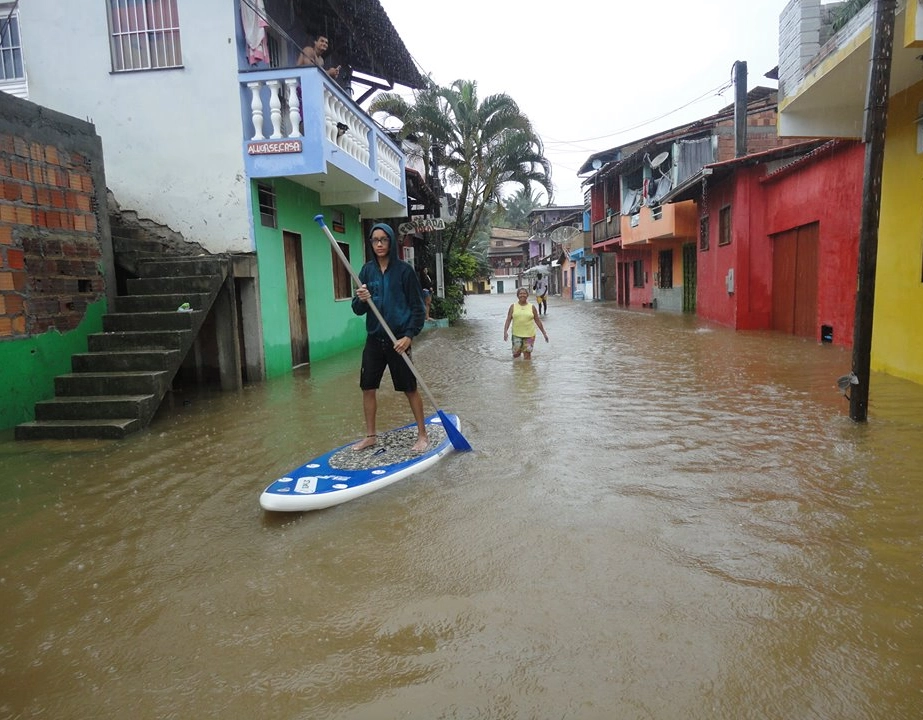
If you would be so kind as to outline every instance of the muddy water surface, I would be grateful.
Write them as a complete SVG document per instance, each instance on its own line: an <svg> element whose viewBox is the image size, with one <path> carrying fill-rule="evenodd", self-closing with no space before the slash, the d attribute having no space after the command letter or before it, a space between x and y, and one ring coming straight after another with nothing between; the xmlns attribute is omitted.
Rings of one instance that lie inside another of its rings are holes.
<svg viewBox="0 0 923 720"><path fill-rule="evenodd" d="M923 704L923 387L885 376L873 377L868 424L853 424L834 381L851 366L848 351L780 335L733 332L689 318L551 298L546 324L552 342L538 342L532 364L511 361L501 330L511 296L473 296L460 326L426 332L415 345L415 361L442 408L458 413L475 452L452 455L424 473L342 506L309 514L269 515L258 508L258 493L273 478L363 433L357 378L358 350L237 393L176 397L147 430L118 442L15 443L9 430L0 439L0 718L219 718L330 719L539 718L567 719L920 718ZM386 388L379 399L382 427L408 422L406 400Z"/></svg>

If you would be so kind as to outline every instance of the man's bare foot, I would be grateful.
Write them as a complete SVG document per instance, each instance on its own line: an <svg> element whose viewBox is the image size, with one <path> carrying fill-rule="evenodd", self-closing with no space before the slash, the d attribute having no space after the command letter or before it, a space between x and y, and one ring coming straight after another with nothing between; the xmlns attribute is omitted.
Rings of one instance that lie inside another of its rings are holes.
<svg viewBox="0 0 923 720"><path fill-rule="evenodd" d="M424 435L420 435L415 444L411 447L411 452L416 453L422 453L428 448L429 442L428 436Z"/></svg>
<svg viewBox="0 0 923 720"><path fill-rule="evenodd" d="M365 438L356 443L353 447L353 451L358 451L366 449L373 446L377 443L377 435L367 435Z"/></svg>

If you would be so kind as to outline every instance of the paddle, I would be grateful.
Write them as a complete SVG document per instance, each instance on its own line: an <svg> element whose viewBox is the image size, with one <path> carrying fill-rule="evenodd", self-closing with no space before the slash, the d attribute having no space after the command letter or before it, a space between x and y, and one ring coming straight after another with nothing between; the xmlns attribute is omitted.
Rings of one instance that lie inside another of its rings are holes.
<svg viewBox="0 0 923 720"><path fill-rule="evenodd" d="M453 448L458 451L471 451L472 447L443 411L439 409L438 405L407 353L401 353L402 356L429 400L435 408ZM326 235L333 249L351 276L356 288L361 286L361 281L340 248L335 238L325 224L323 214L318 214L314 218ZM367 302L371 309L393 343L397 343L397 339L374 302L370 297Z"/></svg>

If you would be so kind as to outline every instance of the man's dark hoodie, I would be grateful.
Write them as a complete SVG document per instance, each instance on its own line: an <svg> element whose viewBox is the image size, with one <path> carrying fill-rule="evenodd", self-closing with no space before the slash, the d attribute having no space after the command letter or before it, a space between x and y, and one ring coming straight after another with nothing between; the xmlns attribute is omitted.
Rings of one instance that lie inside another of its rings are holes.
<svg viewBox="0 0 923 720"><path fill-rule="evenodd" d="M377 257L364 264L359 273L359 280L368 287L373 301L396 337L416 337L422 329L425 319L425 306L420 282L412 265L398 258L398 250L393 229L389 225L381 223L373 226L369 235L369 242L374 229L381 229L389 236L389 262L385 273L381 272ZM389 337L367 303L353 297L352 310L357 315L366 315L366 330L369 335L385 340Z"/></svg>

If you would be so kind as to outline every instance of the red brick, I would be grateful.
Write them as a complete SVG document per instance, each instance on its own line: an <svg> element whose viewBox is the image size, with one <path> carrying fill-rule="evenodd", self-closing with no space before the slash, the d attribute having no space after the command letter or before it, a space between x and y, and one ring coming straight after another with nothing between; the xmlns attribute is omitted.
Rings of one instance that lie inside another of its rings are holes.
<svg viewBox="0 0 923 720"><path fill-rule="evenodd" d="M2 181L2 195L4 199L12 202L16 202L20 200L22 192L22 186L20 183L11 181Z"/></svg>
<svg viewBox="0 0 923 720"><path fill-rule="evenodd" d="M14 289L13 273L8 271L0 271L0 291L9 291Z"/></svg>
<svg viewBox="0 0 923 720"><path fill-rule="evenodd" d="M24 269L24 260L23 251L18 249L10 248L7 251L7 264L12 269Z"/></svg>
<svg viewBox="0 0 923 720"><path fill-rule="evenodd" d="M5 312L10 315L14 315L22 313L24 308L24 301L21 295L14 294L1 295L6 308Z"/></svg>
<svg viewBox="0 0 923 720"><path fill-rule="evenodd" d="M8 154L12 154L14 149L13 140L12 136L2 133L0 136L0 152Z"/></svg>
<svg viewBox="0 0 923 720"><path fill-rule="evenodd" d="M11 272L13 284L13 289L20 293L25 291L27 278L25 271L13 271Z"/></svg>
<svg viewBox="0 0 923 720"><path fill-rule="evenodd" d="M16 221L18 224L29 225L33 225L33 212L28 208L20 207L16 207L15 210Z"/></svg>
<svg viewBox="0 0 923 720"><path fill-rule="evenodd" d="M76 208L83 212L90 212L92 205L90 196L82 193L76 197Z"/></svg>
<svg viewBox="0 0 923 720"><path fill-rule="evenodd" d="M36 189L36 204L44 207L48 207L51 202L51 193L49 189L42 187Z"/></svg>
<svg viewBox="0 0 923 720"><path fill-rule="evenodd" d="M13 318L12 321L12 328L13 334L18 335L25 335L25 317L21 315Z"/></svg>
<svg viewBox="0 0 923 720"><path fill-rule="evenodd" d="M59 209L65 207L65 202L64 195L63 191L59 190L51 190L51 207Z"/></svg>
<svg viewBox="0 0 923 720"><path fill-rule="evenodd" d="M13 153L21 157L28 158L29 156L29 146L23 138L19 137L13 137Z"/></svg>
<svg viewBox="0 0 923 720"><path fill-rule="evenodd" d="M11 245L13 241L12 238L12 228L7 225L0 225L0 245Z"/></svg>
<svg viewBox="0 0 923 720"><path fill-rule="evenodd" d="M24 163L14 159L10 164L10 173L16 180L27 181L30 179L28 166Z"/></svg>
<svg viewBox="0 0 923 720"><path fill-rule="evenodd" d="M46 161L50 164L60 164L60 159L59 155L58 150L55 146L51 145L47 145L44 150L45 156Z"/></svg>
<svg viewBox="0 0 923 720"><path fill-rule="evenodd" d="M13 335L12 320L6 317L0 317L0 336L8 337Z"/></svg>
<svg viewBox="0 0 923 720"><path fill-rule="evenodd" d="M16 223L16 209L14 206L4 203L0 203L0 222L7 223Z"/></svg>
<svg viewBox="0 0 923 720"><path fill-rule="evenodd" d="M6 301L6 296L0 293L0 316L9 314L13 314L7 312Z"/></svg>

